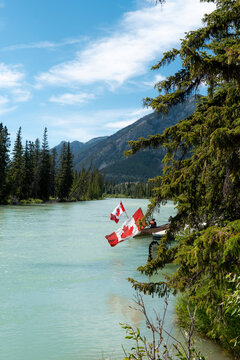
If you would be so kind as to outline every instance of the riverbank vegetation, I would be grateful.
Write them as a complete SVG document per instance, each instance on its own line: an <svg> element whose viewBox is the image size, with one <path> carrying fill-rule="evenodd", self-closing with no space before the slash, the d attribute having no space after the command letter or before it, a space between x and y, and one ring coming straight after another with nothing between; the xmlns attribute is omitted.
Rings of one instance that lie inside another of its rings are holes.
<svg viewBox="0 0 240 360"><path fill-rule="evenodd" d="M79 172L73 170L73 157L69 143L63 142L59 155L55 148L49 150L47 135L47 129L45 128L41 145L39 138L35 142L25 141L25 147L22 143L22 133L20 128L17 134L11 158L9 154L10 144L8 129L0 122L0 204L37 204L50 201L83 201L97 199L101 199L107 197L148 198L152 197L153 184L137 182L128 182L117 184L114 182L105 181L104 177L96 168L91 165L86 168L83 166Z"/></svg>
<svg viewBox="0 0 240 360"><path fill-rule="evenodd" d="M133 182L127 182L116 184L113 182L105 182L104 185L104 196L114 198L114 197L129 198L137 198L139 199L144 198L148 199L152 197L153 193L153 186L155 186L151 183Z"/></svg>
<svg viewBox="0 0 240 360"><path fill-rule="evenodd" d="M154 197L151 202L146 216L150 216L155 208L160 206L170 198L176 203L177 214L172 218L167 236L161 240L156 258L137 270L149 275L162 269L168 263L172 262L178 265L176 272L160 283L140 283L130 278L134 288L150 294L164 296L169 290L183 294L178 304L179 321L186 326L188 320L186 314L183 310L186 303L193 309L197 306L196 319L198 330L230 349L237 360L240 353L239 322L240 234L240 41L240 4L238 0L207 0L216 4L216 9L210 14L204 16L203 27L187 33L179 49L173 49L165 53L160 62L153 67L155 71L179 58L183 67L176 73L156 85L159 95L155 98L146 98L144 103L164 115L175 104L183 101L197 91L200 85L204 84L207 88L207 95L203 97L196 96L197 106L193 114L176 125L165 130L163 134L154 135L130 142L131 149L126 155L135 154L138 150L150 147L155 148L161 146L166 149L163 174L153 179L154 189Z"/></svg>
<svg viewBox="0 0 240 360"><path fill-rule="evenodd" d="M73 158L70 147L70 143L63 143L59 156L54 148L50 151L48 144L47 133L47 129L44 130L42 145L38 139L34 142L26 141L25 146L22 143L22 139L21 128L19 128L14 145L11 158L9 154L10 144L9 135L7 127L0 123L0 204L34 204L49 201L66 201L89 200L102 198L103 190L103 177L98 170L89 166L88 170L83 167L80 172L73 172Z"/></svg>

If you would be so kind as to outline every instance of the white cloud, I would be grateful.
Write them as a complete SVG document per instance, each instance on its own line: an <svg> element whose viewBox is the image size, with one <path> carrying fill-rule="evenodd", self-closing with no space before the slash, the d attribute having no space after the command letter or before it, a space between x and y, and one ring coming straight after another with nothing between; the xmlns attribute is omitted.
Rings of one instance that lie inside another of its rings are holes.
<svg viewBox="0 0 240 360"><path fill-rule="evenodd" d="M31 97L31 92L26 89L18 88L16 88L12 90L12 99L16 102L24 102L28 101Z"/></svg>
<svg viewBox="0 0 240 360"><path fill-rule="evenodd" d="M104 125L106 128L113 129L116 131L121 129L129 125L130 125L144 116L147 115L152 112L152 109L142 108L144 109L130 110L124 110L120 111L116 114L115 118L117 121L112 120L114 121L109 122Z"/></svg>
<svg viewBox="0 0 240 360"><path fill-rule="evenodd" d="M16 106L12 106L10 107L4 105L6 104L1 104L0 102L0 116L13 111L16 110Z"/></svg>
<svg viewBox="0 0 240 360"><path fill-rule="evenodd" d="M20 86L21 82L24 78L24 76L25 76L23 72L19 71L17 66L13 66L4 64L5 63L0 63L0 88L11 89L9 88L14 88Z"/></svg>
<svg viewBox="0 0 240 360"><path fill-rule="evenodd" d="M30 44L18 44L7 46L1 49L4 51L24 50L25 49L52 49L62 47L64 46L78 44L84 41L85 38L81 37L83 38L70 39L64 40L60 42L43 41L28 43Z"/></svg>
<svg viewBox="0 0 240 360"><path fill-rule="evenodd" d="M49 130L54 129L54 136L57 134L70 141L77 140L85 142L95 137L109 135L111 135L122 128L131 124L141 118L153 111L145 108L136 109L126 108L124 109L117 109L93 111L86 112L84 113L76 111L77 112L63 110L61 114L57 114L53 116L48 114L40 117L39 122L46 124Z"/></svg>
<svg viewBox="0 0 240 360"><path fill-rule="evenodd" d="M116 131L128 126L132 124L137 120L135 119L127 119L129 120L115 122L109 123L105 125L108 128L115 129Z"/></svg>
<svg viewBox="0 0 240 360"><path fill-rule="evenodd" d="M89 129L83 129L79 127L75 126L76 127L72 127L67 131L67 133L65 129L60 129L54 130L54 136L58 136L60 139L64 139L66 141L73 141L77 140L82 142L86 142L93 138L98 137L98 135L96 135L88 130Z"/></svg>
<svg viewBox="0 0 240 360"><path fill-rule="evenodd" d="M0 101L0 105L8 103L9 104L13 104L27 101L31 98L31 94L29 90L27 90L25 82L25 73L20 70L20 66L11 65L7 65L3 63L0 63L0 89L4 89L4 92L8 95L4 97L1 97ZM4 107L1 108L1 113L4 113L15 110L17 108L14 106Z"/></svg>
<svg viewBox="0 0 240 360"><path fill-rule="evenodd" d="M73 60L59 64L50 68L48 72L39 74L36 78L38 86L47 85L71 86L74 84L92 84L96 82L104 82L111 87L119 86L129 79L139 75L143 75L155 59L161 57L162 52L179 43L179 39L184 37L184 32L191 30L201 24L201 19L204 13L212 11L215 6L211 3L199 3L199 0L168 0L164 6L147 6L139 10L126 13L119 24L118 29L113 32L112 36L106 37L92 42L82 51L78 52Z"/></svg>
<svg viewBox="0 0 240 360"><path fill-rule="evenodd" d="M99 121L99 113L95 112L90 112L84 115L80 112L66 111L62 110L61 114L49 115L49 114L41 116L38 120L40 122L49 129L49 133L53 132L55 137L69 141L77 140L85 142L99 135L96 133L100 130L96 125L97 121ZM105 133L100 135L106 135Z"/></svg>
<svg viewBox="0 0 240 360"><path fill-rule="evenodd" d="M94 98L95 97L93 94L83 93L71 94L73 93L67 93L59 96L52 96L49 101L52 102L57 103L61 105L77 105L88 102L89 100Z"/></svg>
<svg viewBox="0 0 240 360"><path fill-rule="evenodd" d="M13 111L16 109L16 106L11 106L10 104L10 100L8 96L0 96L0 116Z"/></svg>
<svg viewBox="0 0 240 360"><path fill-rule="evenodd" d="M166 77L160 74L157 74L154 78L153 80L149 81L144 81L143 84L152 88L153 87L159 82L165 80L166 78Z"/></svg>

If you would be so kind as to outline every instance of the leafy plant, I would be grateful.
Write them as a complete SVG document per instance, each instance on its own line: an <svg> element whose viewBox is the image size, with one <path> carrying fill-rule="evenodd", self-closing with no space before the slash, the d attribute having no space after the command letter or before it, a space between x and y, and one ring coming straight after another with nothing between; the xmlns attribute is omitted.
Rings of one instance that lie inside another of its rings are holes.
<svg viewBox="0 0 240 360"><path fill-rule="evenodd" d="M188 329L185 333L185 344L184 344L178 340L164 328L164 323L168 306L167 297L165 297L165 305L163 315L161 319L155 311L156 318L154 322L149 316L141 294L137 294L136 297L137 310L143 314L146 323L146 327L150 333L149 340L144 336L142 336L139 329L127 324L121 324L122 328L126 331L126 339L132 340L134 344L131 348L131 352L127 352L124 348L125 357L124 360L140 360L144 359L153 360L172 360L176 359L185 360L206 360L193 346L194 345L193 338L195 318L195 311L192 315L188 307L188 312L190 321L190 325ZM166 341L166 337L171 339L171 345Z"/></svg>

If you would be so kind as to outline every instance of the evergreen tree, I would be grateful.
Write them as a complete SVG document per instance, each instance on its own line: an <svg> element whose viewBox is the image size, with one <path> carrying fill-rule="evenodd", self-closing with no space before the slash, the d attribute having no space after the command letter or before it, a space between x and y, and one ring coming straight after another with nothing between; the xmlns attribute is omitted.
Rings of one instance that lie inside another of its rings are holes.
<svg viewBox="0 0 240 360"><path fill-rule="evenodd" d="M74 175L73 183L71 191L71 195L74 199L79 200L87 200L87 195L89 179L90 169L86 170L84 165L79 173L75 172Z"/></svg>
<svg viewBox="0 0 240 360"><path fill-rule="evenodd" d="M34 145L32 142L26 141L24 153L24 172L23 191L23 198L25 199L29 199L32 195L32 185L34 177Z"/></svg>
<svg viewBox="0 0 240 360"><path fill-rule="evenodd" d="M189 32L182 41L180 49L173 49L165 53L162 59L153 69L158 69L180 57L183 67L175 74L157 84L159 95L155 98L146 98L145 103L155 110L164 114L173 105L183 101L198 89L199 85L204 82L208 88L208 95L202 98L196 97L198 103L194 113L174 126L167 129L161 134L150 136L146 139L130 142L131 148L127 155L132 154L143 148L163 146L167 151L164 161L163 174L153 181L155 187L154 192L155 196L150 205L147 215L150 216L155 207L160 205L171 199L176 203L177 215L172 218L167 238L163 239L159 247L157 259L138 269L148 275L162 268L169 262L175 262L178 266L178 270L166 278L166 282L141 284L131 279L135 287L148 293L163 295L169 285L173 290L188 291L188 301L198 306L200 314L210 325L212 331L205 331L209 335L232 347L232 350L239 353L240 344L234 340L239 328L235 317L224 314L224 299L229 287L227 280L228 273L239 274L240 230L239 226L240 210L240 44L240 0L207 0L216 3L216 10L203 18L204 26L197 30ZM172 236L187 226L195 231L191 235L177 237L172 247ZM226 324L232 332L223 331ZM206 230L200 230L204 227L210 227Z"/></svg>
<svg viewBox="0 0 240 360"><path fill-rule="evenodd" d="M66 160L66 180L67 196L69 195L70 191L73 181L73 157L70 146L70 142L67 143Z"/></svg>
<svg viewBox="0 0 240 360"><path fill-rule="evenodd" d="M103 193L106 188L106 184L104 184L104 177L95 167L92 171L92 166L91 164L87 170L83 167L79 173L75 172L74 175L73 182L71 190L71 197L77 200L85 200L100 199Z"/></svg>
<svg viewBox="0 0 240 360"><path fill-rule="evenodd" d="M40 197L40 173L41 157L41 153L40 142L38 138L37 138L33 146L33 179L31 192L31 196L36 199Z"/></svg>
<svg viewBox="0 0 240 360"><path fill-rule="evenodd" d="M51 177L51 161L48 142L47 137L47 128L44 129L44 130L41 154L40 176L39 182L40 194L40 198L45 201L49 199L51 184L50 185Z"/></svg>
<svg viewBox="0 0 240 360"><path fill-rule="evenodd" d="M73 182L71 190L70 195L73 199L80 200L79 185L79 173L76 171L74 171L73 180Z"/></svg>
<svg viewBox="0 0 240 360"><path fill-rule="evenodd" d="M60 200L66 199L69 195L70 191L73 181L73 173L72 158L73 158L70 147L70 143L68 141L68 144L64 143L63 143L61 151L59 163L58 178L58 189L57 193Z"/></svg>
<svg viewBox="0 0 240 360"><path fill-rule="evenodd" d="M57 153L56 148L53 148L51 154L51 179L50 184L51 182L50 196L55 197L56 195L56 176L57 158Z"/></svg>
<svg viewBox="0 0 240 360"><path fill-rule="evenodd" d="M16 137L16 139L13 150L13 157L11 163L10 172L11 192L12 196L19 200L24 198L24 163L23 150L21 132L21 127L20 127Z"/></svg>
<svg viewBox="0 0 240 360"><path fill-rule="evenodd" d="M9 191L8 187L7 178L9 166L9 152L10 142L7 127L0 123L0 204L5 202L8 196L8 191Z"/></svg>
<svg viewBox="0 0 240 360"><path fill-rule="evenodd" d="M223 219L233 220L239 218L240 212L239 190L240 186L240 160L239 156L240 128L239 119L240 105L239 36L239 21L240 8L239 1L233 0L212 1L218 6L214 12L204 17L205 26L186 35L179 50L175 49L164 54L163 59L153 68L157 69L178 57L182 60L183 68L175 74L157 84L159 94L155 99L147 98L145 102L157 111L165 113L173 105L191 95L203 81L208 85L209 95L198 100L198 105L194 114L165 131L162 135L158 135L130 143L131 149L129 153L133 154L142 148L163 146L168 150L164 160L165 167L162 176L155 179L157 187L155 200L150 210L156 205L170 198L177 203L178 213L173 222L176 227L182 227L187 224L196 227L201 223L214 224Z"/></svg>
<svg viewBox="0 0 240 360"><path fill-rule="evenodd" d="M94 168L90 176L88 183L88 187L87 191L86 198L90 200L95 199L100 199L102 195L103 191L103 177L96 168Z"/></svg>

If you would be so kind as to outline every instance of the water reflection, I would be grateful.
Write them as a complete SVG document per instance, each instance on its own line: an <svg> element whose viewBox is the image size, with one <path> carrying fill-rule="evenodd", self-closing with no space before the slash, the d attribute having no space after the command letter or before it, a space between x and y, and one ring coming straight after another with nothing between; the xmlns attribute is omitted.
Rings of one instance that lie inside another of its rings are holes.
<svg viewBox="0 0 240 360"><path fill-rule="evenodd" d="M119 315L120 313L126 320L126 321L135 327L139 327L140 324L143 319L143 315L140 311L136 309L136 305L134 301L130 301L128 298L114 294L110 293L107 302L109 307L111 311Z"/></svg>

